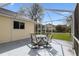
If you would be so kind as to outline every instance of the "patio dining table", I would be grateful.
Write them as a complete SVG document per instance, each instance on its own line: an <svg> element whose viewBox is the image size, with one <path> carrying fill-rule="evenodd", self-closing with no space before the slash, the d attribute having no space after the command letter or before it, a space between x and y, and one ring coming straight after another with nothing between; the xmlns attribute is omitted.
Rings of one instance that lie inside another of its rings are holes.
<svg viewBox="0 0 79 59"><path fill-rule="evenodd" d="M37 40L38 42L42 42L46 44L47 41L48 43L48 39L46 35L39 34L41 35L36 35Z"/></svg>
<svg viewBox="0 0 79 59"><path fill-rule="evenodd" d="M40 34L42 35L36 35L36 37L39 41L40 40L46 39L47 36L45 35Z"/></svg>

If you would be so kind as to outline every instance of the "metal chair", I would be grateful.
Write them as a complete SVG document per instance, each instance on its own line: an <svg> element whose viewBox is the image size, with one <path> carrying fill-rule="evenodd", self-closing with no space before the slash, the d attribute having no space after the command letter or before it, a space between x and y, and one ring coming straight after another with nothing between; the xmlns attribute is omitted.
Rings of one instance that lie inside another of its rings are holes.
<svg viewBox="0 0 79 59"><path fill-rule="evenodd" d="M38 44L37 39L35 34L31 34L31 40L32 48L38 48Z"/></svg>

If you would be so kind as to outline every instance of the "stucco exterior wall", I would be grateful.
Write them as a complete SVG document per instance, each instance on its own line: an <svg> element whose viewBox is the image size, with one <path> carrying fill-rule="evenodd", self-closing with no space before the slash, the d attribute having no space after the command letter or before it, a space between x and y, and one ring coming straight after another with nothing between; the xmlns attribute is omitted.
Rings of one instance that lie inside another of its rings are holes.
<svg viewBox="0 0 79 59"><path fill-rule="evenodd" d="M10 26L11 23L10 18L6 17L0 15L0 43L7 42L11 41L11 37L10 32L11 34L10 28L11 30L11 24Z"/></svg>
<svg viewBox="0 0 79 59"><path fill-rule="evenodd" d="M26 36L29 37L31 33L34 33L34 23L30 22L27 22L26 25L26 30L25 28L26 32Z"/></svg>
<svg viewBox="0 0 79 59"><path fill-rule="evenodd" d="M12 19L12 31L11 29L12 33L12 41L23 39L25 38L25 29L27 28L23 29L14 29L13 26L14 25L13 22L16 21L22 22L26 23L24 21Z"/></svg>
<svg viewBox="0 0 79 59"><path fill-rule="evenodd" d="M34 33L34 23L31 22L18 20L18 21L26 23L25 24L25 29L12 29L12 39L13 41L22 39L29 38L31 33Z"/></svg>
<svg viewBox="0 0 79 59"><path fill-rule="evenodd" d="M8 42L13 41L14 41L27 38L30 37L30 33L34 33L34 23L29 21L16 20L18 21L26 23L25 24L25 29L14 29L13 26L13 21L16 21L10 18L6 17L0 15L0 43Z"/></svg>

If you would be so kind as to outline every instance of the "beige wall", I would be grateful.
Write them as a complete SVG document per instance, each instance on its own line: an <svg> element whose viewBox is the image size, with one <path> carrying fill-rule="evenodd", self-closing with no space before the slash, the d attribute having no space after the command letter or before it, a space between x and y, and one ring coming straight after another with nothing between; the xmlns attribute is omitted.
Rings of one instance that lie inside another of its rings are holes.
<svg viewBox="0 0 79 59"><path fill-rule="evenodd" d="M11 23L10 18L2 16L0 16L0 43L11 41L11 34L10 36L11 30L10 32L11 26L10 25Z"/></svg>
<svg viewBox="0 0 79 59"><path fill-rule="evenodd" d="M34 23L32 22L27 21L17 20L18 21L26 23L25 24L25 29L13 29L13 21L15 21L7 17L1 16L0 17L0 43L8 42L17 40L24 39L30 37L30 33L34 33Z"/></svg>
<svg viewBox="0 0 79 59"><path fill-rule="evenodd" d="M28 36L29 37L31 33L34 33L34 23L30 22L27 22L26 25L26 36Z"/></svg>
<svg viewBox="0 0 79 59"><path fill-rule="evenodd" d="M30 33L34 33L34 23L26 21L21 21L19 22L24 22L25 24L25 29L12 29L12 38L13 42L14 40L18 40L28 38L30 37ZM17 21L18 21L18 20L17 19Z"/></svg>
<svg viewBox="0 0 79 59"><path fill-rule="evenodd" d="M27 28L23 29L14 29L13 26L13 21L15 21L24 22L25 23L24 21L16 20L13 19L12 22L12 41L23 39L25 38L25 29Z"/></svg>

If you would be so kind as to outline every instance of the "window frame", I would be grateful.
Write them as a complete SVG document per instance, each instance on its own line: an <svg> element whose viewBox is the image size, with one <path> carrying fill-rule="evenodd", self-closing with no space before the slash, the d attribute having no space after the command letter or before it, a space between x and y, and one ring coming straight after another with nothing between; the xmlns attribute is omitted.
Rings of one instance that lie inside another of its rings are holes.
<svg viewBox="0 0 79 59"><path fill-rule="evenodd" d="M13 29L19 29L19 22L17 21L13 21ZM17 23L18 23L18 24L17 25Z"/></svg>
<svg viewBox="0 0 79 59"><path fill-rule="evenodd" d="M13 21L13 29L20 29L25 29L25 23L23 22L17 21ZM22 24L23 24L23 28L22 28ZM17 23L18 23L18 24L17 25Z"/></svg>
<svg viewBox="0 0 79 59"><path fill-rule="evenodd" d="M21 29L25 29L25 23L24 22L20 22L19 27Z"/></svg>

